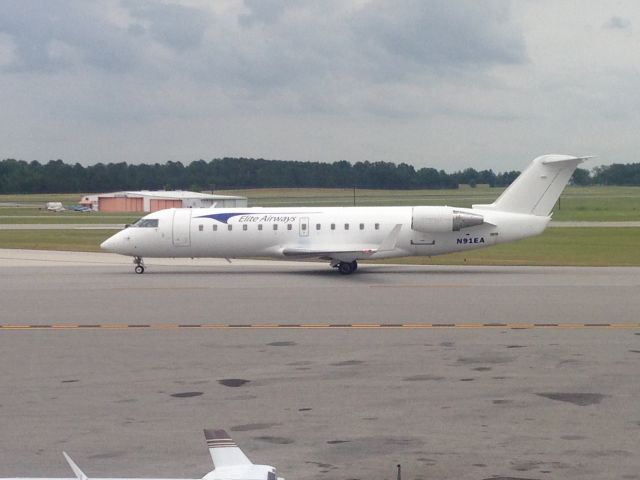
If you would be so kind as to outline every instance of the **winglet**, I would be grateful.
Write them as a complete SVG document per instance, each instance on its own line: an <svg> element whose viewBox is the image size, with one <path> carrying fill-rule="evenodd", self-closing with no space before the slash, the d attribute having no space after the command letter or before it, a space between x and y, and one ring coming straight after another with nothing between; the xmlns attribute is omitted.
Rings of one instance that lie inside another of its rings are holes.
<svg viewBox="0 0 640 480"><path fill-rule="evenodd" d="M66 452L63 452L63 455L76 476L78 480L88 480L88 478L82 471L75 463Z"/></svg>
<svg viewBox="0 0 640 480"><path fill-rule="evenodd" d="M223 467L253 464L231 438L225 430L205 429L204 433L213 463L216 468Z"/></svg>
<svg viewBox="0 0 640 480"><path fill-rule="evenodd" d="M401 228L402 228L402 224L397 224L383 241L380 245L377 251L387 251L392 250L395 248Z"/></svg>

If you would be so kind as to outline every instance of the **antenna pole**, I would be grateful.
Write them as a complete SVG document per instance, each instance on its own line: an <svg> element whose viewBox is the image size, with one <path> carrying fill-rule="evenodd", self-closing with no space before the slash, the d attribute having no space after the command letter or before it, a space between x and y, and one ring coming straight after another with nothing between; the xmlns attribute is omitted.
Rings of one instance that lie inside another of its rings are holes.
<svg viewBox="0 0 640 480"><path fill-rule="evenodd" d="M401 466L399 463L397 466L397 480L401 480Z"/></svg>

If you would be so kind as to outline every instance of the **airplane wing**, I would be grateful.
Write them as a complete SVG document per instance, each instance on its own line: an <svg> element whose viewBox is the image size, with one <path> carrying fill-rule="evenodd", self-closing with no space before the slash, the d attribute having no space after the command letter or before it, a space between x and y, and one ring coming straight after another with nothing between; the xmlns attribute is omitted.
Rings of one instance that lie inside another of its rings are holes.
<svg viewBox="0 0 640 480"><path fill-rule="evenodd" d="M220 468L238 466L252 465L252 463L226 432L225 430L213 430L205 429L204 433L212 460L216 469Z"/></svg>
<svg viewBox="0 0 640 480"><path fill-rule="evenodd" d="M402 224L397 224L383 241L380 245L333 245L306 247L297 247L295 246L283 248L282 253L285 256L296 257L325 257L329 258L352 255L357 258L366 257L378 252L393 250L396 245Z"/></svg>

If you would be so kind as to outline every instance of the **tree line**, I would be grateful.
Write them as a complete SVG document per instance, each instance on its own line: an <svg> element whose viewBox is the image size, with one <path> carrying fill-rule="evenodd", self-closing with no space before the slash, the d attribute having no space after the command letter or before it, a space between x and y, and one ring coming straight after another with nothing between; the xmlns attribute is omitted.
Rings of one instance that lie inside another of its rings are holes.
<svg viewBox="0 0 640 480"><path fill-rule="evenodd" d="M209 161L199 160L187 164L171 161L161 164L128 164L124 162L84 166L78 163L72 165L59 160L53 160L46 163L9 159L0 161L0 194L31 193L76 193L127 190L151 190L168 189L205 190L241 188L311 187L320 188L347 188L351 187L389 189L431 189L458 188L459 184L477 185L487 184L493 187L506 187L518 176L518 170L496 173L491 170L477 170L469 168L451 173L427 167L417 169L405 163L377 162L349 162L344 160L330 163L270 160L246 158L222 158ZM572 180L575 185L640 185L640 164L613 165L597 167L592 171L578 168Z"/></svg>

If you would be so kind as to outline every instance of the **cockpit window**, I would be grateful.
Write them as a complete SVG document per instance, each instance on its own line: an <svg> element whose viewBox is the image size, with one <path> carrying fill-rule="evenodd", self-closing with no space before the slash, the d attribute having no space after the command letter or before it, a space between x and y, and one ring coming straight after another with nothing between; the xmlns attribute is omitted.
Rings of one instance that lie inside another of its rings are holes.
<svg viewBox="0 0 640 480"><path fill-rule="evenodd" d="M150 219L142 218L133 224L132 226L142 228L157 228L158 226L158 219Z"/></svg>
<svg viewBox="0 0 640 480"><path fill-rule="evenodd" d="M273 472L268 472L267 476L267 480L276 480L276 474Z"/></svg>

